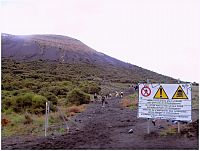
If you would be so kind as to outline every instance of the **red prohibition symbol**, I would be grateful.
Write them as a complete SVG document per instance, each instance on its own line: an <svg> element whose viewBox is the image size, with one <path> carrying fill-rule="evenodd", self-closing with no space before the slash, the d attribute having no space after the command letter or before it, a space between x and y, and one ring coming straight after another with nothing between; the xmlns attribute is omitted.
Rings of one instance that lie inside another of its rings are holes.
<svg viewBox="0 0 200 151"><path fill-rule="evenodd" d="M141 94L145 97L147 97L151 94L151 90L148 86L144 86L141 90Z"/></svg>

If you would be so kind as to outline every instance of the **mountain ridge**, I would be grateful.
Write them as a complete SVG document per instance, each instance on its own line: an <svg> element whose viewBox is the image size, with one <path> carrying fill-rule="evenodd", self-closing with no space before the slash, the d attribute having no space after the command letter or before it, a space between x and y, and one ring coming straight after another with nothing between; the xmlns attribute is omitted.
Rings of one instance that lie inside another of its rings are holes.
<svg viewBox="0 0 200 151"><path fill-rule="evenodd" d="M60 63L79 64L84 63L89 64L93 64L107 68L115 68L115 72L120 72L123 74L127 73L129 77L133 76L133 80L135 76L136 77L143 81L145 79L149 77L155 81L161 82L164 78L165 81L172 80L174 81L174 79L143 68L129 63L124 62L97 51L91 48L79 40L67 36L47 34L45 35L12 35L4 33L1 34L2 42L2 58L6 58L13 59L19 61L35 61L39 60L54 61ZM105 71L109 73L109 70Z"/></svg>
<svg viewBox="0 0 200 151"><path fill-rule="evenodd" d="M30 60L32 57L32 60L42 59L53 60L64 62L69 58L72 57L77 61L79 60L76 60L81 58L77 55L75 54L70 54L70 52L75 52L81 54L79 55L83 55L82 58L86 57L88 57L84 55L87 55L93 54L94 59L91 61L95 61L99 59L99 56L103 56L107 58L104 58L111 63L113 59L116 61L114 62L120 61L120 60L113 58L103 53L97 51L89 47L83 43L79 40L65 36L47 34L49 35L25 35L21 36L6 34L4 33L2 36L2 49L3 51L2 56L4 57L13 58L17 60ZM51 54L46 56L45 52L46 49L48 49L48 54ZM13 43L11 44L16 46L15 47L11 47L10 48L9 43ZM29 49L29 54L26 53L24 49ZM25 53L27 55L23 57L24 56L20 55ZM19 42L21 46L20 48L19 46Z"/></svg>

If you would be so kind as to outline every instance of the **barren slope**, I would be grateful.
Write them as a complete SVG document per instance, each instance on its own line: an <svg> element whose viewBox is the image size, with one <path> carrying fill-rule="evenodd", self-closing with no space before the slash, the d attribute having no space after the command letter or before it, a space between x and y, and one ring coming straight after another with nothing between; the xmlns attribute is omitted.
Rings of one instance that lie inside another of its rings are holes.
<svg viewBox="0 0 200 151"><path fill-rule="evenodd" d="M121 76L128 80L126 82L138 82L142 80L146 80L148 78L153 82L161 82L166 81L170 83L175 81L174 79L137 66L127 63L121 61L99 52L89 47L80 41L69 37L57 35L35 35L19 36L6 34L2 34L2 58L11 59L21 61L31 61L44 60L48 62L51 61L55 61L59 63L81 64L84 63L90 65L99 67L108 70L106 73L108 74L110 73L112 74L120 72L128 76Z"/></svg>

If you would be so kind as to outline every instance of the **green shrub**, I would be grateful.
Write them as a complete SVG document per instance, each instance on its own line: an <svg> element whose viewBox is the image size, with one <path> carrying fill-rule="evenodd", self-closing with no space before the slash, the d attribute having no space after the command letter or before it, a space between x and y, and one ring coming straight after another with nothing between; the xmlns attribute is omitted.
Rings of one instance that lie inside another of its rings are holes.
<svg viewBox="0 0 200 151"><path fill-rule="evenodd" d="M68 93L67 97L67 101L70 103L74 104L79 105L87 103L89 103L90 99L90 96L79 89L76 88L74 89Z"/></svg>
<svg viewBox="0 0 200 151"><path fill-rule="evenodd" d="M46 97L46 99L52 103L53 105L57 105L58 101L58 99L55 94L54 94L50 92L40 92L39 94Z"/></svg>
<svg viewBox="0 0 200 151"><path fill-rule="evenodd" d="M63 86L68 87L69 90L72 90L74 87L72 82L70 81L63 81L62 84Z"/></svg>
<svg viewBox="0 0 200 151"><path fill-rule="evenodd" d="M28 88L33 88L31 87L35 86L35 82L31 81L25 81L27 82L23 85Z"/></svg>
<svg viewBox="0 0 200 151"><path fill-rule="evenodd" d="M39 95L34 95L32 99L33 104L31 108L32 108L32 112L36 114L43 113L45 113L45 108L47 100L46 97Z"/></svg>
<svg viewBox="0 0 200 151"><path fill-rule="evenodd" d="M4 90L11 91L15 89L10 83L5 83L3 84L2 85L2 90Z"/></svg>
<svg viewBox="0 0 200 151"><path fill-rule="evenodd" d="M25 93L27 94L23 94L21 95L16 97L14 105L14 107L13 107L15 112L21 112L26 110L27 109L31 108L32 104L32 99L34 95L33 93Z"/></svg>
<svg viewBox="0 0 200 151"><path fill-rule="evenodd" d="M47 87L47 91L52 93L56 95L56 96L61 95L67 95L67 91L68 93L69 91L68 87L64 86L52 86L48 88Z"/></svg>
<svg viewBox="0 0 200 151"><path fill-rule="evenodd" d="M101 91L101 87L97 84L95 82L89 81L91 82L87 81L82 82L79 86L79 87L83 92L91 94L98 93Z"/></svg>
<svg viewBox="0 0 200 151"><path fill-rule="evenodd" d="M10 105L9 108L12 108L13 108L13 111L19 113L24 112L28 111L27 112L36 114L45 113L45 104L47 100L46 97L32 93L33 92L27 92L29 93L22 94L18 96L12 98L14 99L10 100L11 103L8 102L10 101L5 101L4 106L5 110L6 109L9 107L6 106Z"/></svg>
<svg viewBox="0 0 200 151"><path fill-rule="evenodd" d="M14 99L13 97L4 97L6 98L2 99L2 112L6 112L4 111L8 110L12 111L13 108L12 108L15 100Z"/></svg>
<svg viewBox="0 0 200 151"><path fill-rule="evenodd" d="M2 90L2 96L11 96L11 92L13 91Z"/></svg>

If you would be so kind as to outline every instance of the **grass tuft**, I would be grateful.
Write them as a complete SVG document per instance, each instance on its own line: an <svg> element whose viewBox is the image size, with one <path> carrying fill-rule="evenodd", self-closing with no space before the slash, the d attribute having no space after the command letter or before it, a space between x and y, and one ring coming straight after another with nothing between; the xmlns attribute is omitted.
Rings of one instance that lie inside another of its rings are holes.
<svg viewBox="0 0 200 151"><path fill-rule="evenodd" d="M70 107L68 107L66 112L68 116L73 116L77 113L80 113L84 111L86 106L87 105L82 104L84 105L80 105L78 106L74 105Z"/></svg>
<svg viewBox="0 0 200 151"><path fill-rule="evenodd" d="M138 103L138 94L136 93L134 94L132 94L123 98L121 103L122 107L126 107L132 109L137 109Z"/></svg>
<svg viewBox="0 0 200 151"><path fill-rule="evenodd" d="M168 127L160 132L160 136L164 136L164 137L173 135L177 134L177 127L171 126Z"/></svg>

